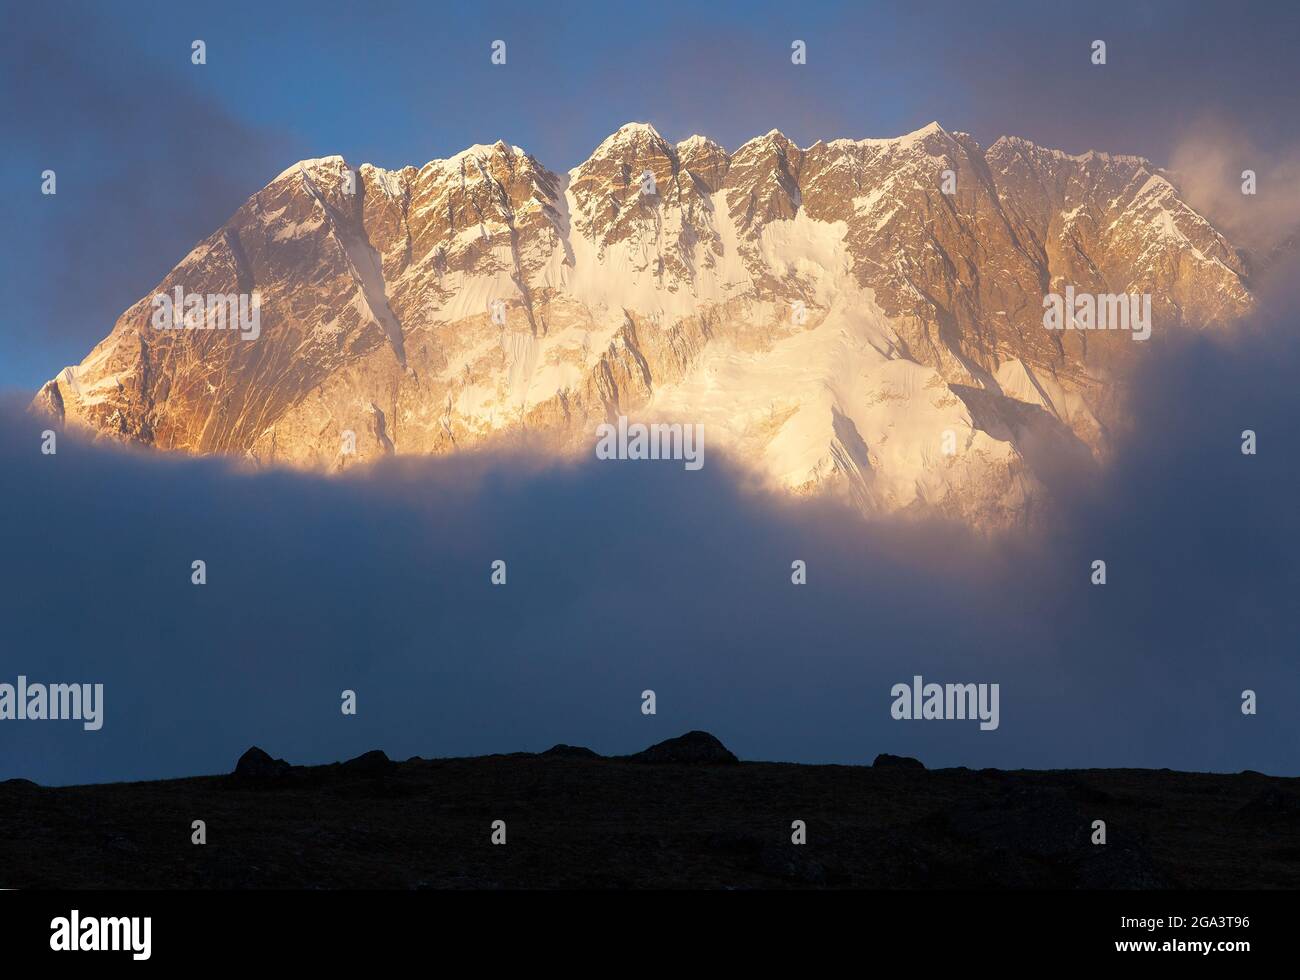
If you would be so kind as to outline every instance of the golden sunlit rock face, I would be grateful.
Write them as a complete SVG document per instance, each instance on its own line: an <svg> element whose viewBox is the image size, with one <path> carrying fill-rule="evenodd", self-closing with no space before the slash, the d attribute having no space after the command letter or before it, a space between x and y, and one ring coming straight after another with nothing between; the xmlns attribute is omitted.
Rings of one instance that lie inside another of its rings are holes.
<svg viewBox="0 0 1300 980"><path fill-rule="evenodd" d="M896 139L835 140L800 149L775 130L730 152L701 136L672 145L646 124L628 124L565 175L502 141L398 172L327 158L296 163L259 192L124 314L84 362L61 372L38 393L37 406L108 436L170 450L225 454L334 471L388 454L439 454L521 435L550 452L592 452L597 424L624 416L702 424L708 449L735 454L774 485L795 492L837 487L869 512L940 511L982 526L1024 521L1041 491L1035 455L1053 449L1104 460L1108 430L1123 422L1123 380L1128 366L1175 330L1227 324L1252 309L1246 266L1235 248L1183 199L1171 179L1147 160L1096 153L1072 156L1012 137L984 147L936 124ZM1082 294L1150 296L1150 340L1124 330L1049 330L1044 327L1044 298L1069 288ZM258 330L159 329L157 295L256 295Z"/></svg>

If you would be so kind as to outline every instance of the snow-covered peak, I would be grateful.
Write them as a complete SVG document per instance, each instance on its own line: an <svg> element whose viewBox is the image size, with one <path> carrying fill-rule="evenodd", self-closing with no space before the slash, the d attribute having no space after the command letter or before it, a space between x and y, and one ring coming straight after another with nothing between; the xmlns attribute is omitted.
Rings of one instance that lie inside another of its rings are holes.
<svg viewBox="0 0 1300 980"><path fill-rule="evenodd" d="M949 135L937 121L933 121L923 127L899 138L895 142L901 148L906 148L916 145L922 144L932 137L949 138Z"/></svg>
<svg viewBox="0 0 1300 980"><path fill-rule="evenodd" d="M1052 159L1082 163L1087 163L1092 161L1111 162L1156 169L1149 159L1140 156L1108 153L1090 150L1082 154L1070 154L1058 149L1046 147L1022 137L1004 135L996 140L989 148L989 153L996 156L1000 152L1013 151L1028 155L1036 155Z"/></svg>
<svg viewBox="0 0 1300 980"><path fill-rule="evenodd" d="M912 132L897 137L852 139L841 138L830 141L827 145L838 148L849 146L900 149L905 149L924 144L933 137L951 138L950 134L935 120L930 123Z"/></svg>
<svg viewBox="0 0 1300 980"><path fill-rule="evenodd" d="M491 145L475 144L470 146L443 161L432 161L436 163L441 163L447 166L457 166L468 159L488 157L495 155L510 155L521 157L526 155L522 148L515 147L503 140L498 140Z"/></svg>
<svg viewBox="0 0 1300 980"><path fill-rule="evenodd" d="M288 177L293 177L305 172L309 173L321 169L335 169L341 166L346 166L344 158L336 154L323 157L303 159L286 168L274 179L278 181Z"/></svg>
<svg viewBox="0 0 1300 980"><path fill-rule="evenodd" d="M735 156L740 156L749 151L762 150L774 147L782 148L791 147L798 149L797 145L777 129L772 129L761 136L755 137L742 144L735 152Z"/></svg>
<svg viewBox="0 0 1300 980"><path fill-rule="evenodd" d="M723 149L717 142L707 137L695 134L676 144L676 148L679 153L692 152L703 150Z"/></svg>
<svg viewBox="0 0 1300 980"><path fill-rule="evenodd" d="M924 139L929 136L937 135L944 136L948 135L942 126L936 121L932 121L926 125L897 139L900 144L907 145Z"/></svg>
<svg viewBox="0 0 1300 980"><path fill-rule="evenodd" d="M669 146L652 124L640 122L631 122L622 126L603 141L592 154L593 158L603 156L622 146L654 145L668 148Z"/></svg>

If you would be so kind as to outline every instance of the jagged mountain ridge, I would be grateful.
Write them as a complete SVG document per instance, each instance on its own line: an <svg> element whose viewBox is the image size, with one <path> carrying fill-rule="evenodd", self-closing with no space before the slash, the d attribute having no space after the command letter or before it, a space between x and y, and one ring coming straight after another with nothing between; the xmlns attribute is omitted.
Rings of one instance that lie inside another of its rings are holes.
<svg viewBox="0 0 1300 980"><path fill-rule="evenodd" d="M897 139L834 140L800 148L775 130L730 152L700 136L673 145L647 124L624 125L567 175L551 172L522 150L501 142L394 172L361 164L351 194L342 157L303 161L280 174L123 315L103 343L43 387L36 403L74 424L150 446L335 469L387 453L445 453L519 430L557 449L591 449L595 424L618 415L704 423L708 446L730 449L786 488L842 485L868 510L935 509L993 525L1023 519L1038 494L1033 456L1047 446L1104 456L1119 397L1115 386L1138 347L1126 334L1045 331L1042 296L1071 284L1079 291L1151 293L1156 331L1231 321L1253 306L1240 253L1182 199L1168 175L1141 158L1092 153L1074 156L1004 136L989 147L934 124ZM163 331L151 327L152 297L180 286L194 293L259 292L262 330L255 341L224 331ZM343 431L356 433L356 453L342 452ZM956 193L941 190L943 171L955 173ZM504 324L493 320L493 301L504 302Z"/></svg>

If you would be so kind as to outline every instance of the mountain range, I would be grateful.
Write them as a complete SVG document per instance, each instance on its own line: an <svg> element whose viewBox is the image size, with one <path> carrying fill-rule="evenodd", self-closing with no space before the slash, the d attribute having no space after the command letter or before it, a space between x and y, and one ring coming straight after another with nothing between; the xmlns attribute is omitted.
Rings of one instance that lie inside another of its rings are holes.
<svg viewBox="0 0 1300 980"><path fill-rule="evenodd" d="M1248 257L1184 200L1174 176L1142 158L1094 152L1072 155L1007 136L984 148L971 136L932 124L900 138L820 141L802 149L775 129L731 151L700 135L672 144L648 124L631 123L608 137L576 168L560 174L507 142L476 146L423 166L387 170L335 156L298 162L271 181L129 309L79 365L65 367L35 395L38 409L103 436L194 454L226 454L332 472L392 454L443 454L518 438L547 452L592 454L598 424L619 418L703 424L708 451L726 451L787 492L843 492L867 514L936 513L992 528L1031 522L1044 504L1043 468L1061 455L1102 464L1124 419L1125 378L1139 357L1177 330L1223 328L1254 309ZM1154 329L1147 343L1120 331L1045 330L1043 297L1069 288L1080 293L1149 295ZM254 294L261 321L258 331L158 329L156 296Z"/></svg>

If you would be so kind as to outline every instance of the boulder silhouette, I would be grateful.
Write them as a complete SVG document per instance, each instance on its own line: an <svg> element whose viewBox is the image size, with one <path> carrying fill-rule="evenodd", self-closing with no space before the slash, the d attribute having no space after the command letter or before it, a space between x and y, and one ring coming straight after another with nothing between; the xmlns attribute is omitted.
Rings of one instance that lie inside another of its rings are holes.
<svg viewBox="0 0 1300 980"><path fill-rule="evenodd" d="M704 731L691 731L681 736L663 741L629 757L631 761L654 763L708 764L736 764L740 761L714 736Z"/></svg>
<svg viewBox="0 0 1300 980"><path fill-rule="evenodd" d="M588 748L560 743L541 753L542 757L565 758L602 758L599 754Z"/></svg>
<svg viewBox="0 0 1300 980"><path fill-rule="evenodd" d="M924 764L915 758L882 753L877 755L871 768L896 768L925 770Z"/></svg>
<svg viewBox="0 0 1300 980"><path fill-rule="evenodd" d="M250 781L266 781L281 777L289 771L290 766L284 759L274 759L258 747L252 746L238 760L234 773L235 778Z"/></svg>
<svg viewBox="0 0 1300 980"><path fill-rule="evenodd" d="M342 763L342 767L347 770L365 772L384 771L392 765L391 759L381 750L372 750Z"/></svg>

